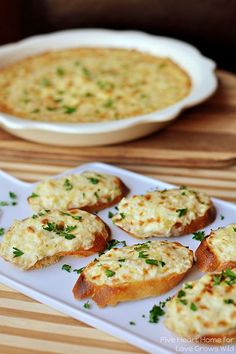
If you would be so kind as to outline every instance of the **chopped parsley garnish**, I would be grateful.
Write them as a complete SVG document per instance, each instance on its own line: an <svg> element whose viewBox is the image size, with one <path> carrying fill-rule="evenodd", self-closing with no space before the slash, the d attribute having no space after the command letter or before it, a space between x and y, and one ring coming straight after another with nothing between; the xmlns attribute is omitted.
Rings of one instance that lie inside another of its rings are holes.
<svg viewBox="0 0 236 354"><path fill-rule="evenodd" d="M188 209L186 208L182 208L184 209L177 209L176 212L177 212L179 217L181 217L185 215L186 215Z"/></svg>
<svg viewBox="0 0 236 354"><path fill-rule="evenodd" d="M124 258L122 259L118 259L118 262L125 262L127 260Z"/></svg>
<svg viewBox="0 0 236 354"><path fill-rule="evenodd" d="M0 228L0 236L4 236L3 235L5 231L4 228Z"/></svg>
<svg viewBox="0 0 236 354"><path fill-rule="evenodd" d="M69 213L61 211L61 215L64 215L69 216L76 220L81 221L82 220L82 216L77 215L73 215Z"/></svg>
<svg viewBox="0 0 236 354"><path fill-rule="evenodd" d="M81 267L83 268L75 269L72 271L78 273L76 274L81 274L85 267Z"/></svg>
<svg viewBox="0 0 236 354"><path fill-rule="evenodd" d="M188 303L186 299L179 299L179 302L183 304L183 305L187 305L187 303Z"/></svg>
<svg viewBox="0 0 236 354"><path fill-rule="evenodd" d="M222 277L221 275L217 276L218 275L214 275L213 278L214 282L213 283L214 286L219 285L221 283Z"/></svg>
<svg viewBox="0 0 236 354"><path fill-rule="evenodd" d="M178 293L177 296L177 298L180 298L185 296L186 294L186 292L185 291L181 289Z"/></svg>
<svg viewBox="0 0 236 354"><path fill-rule="evenodd" d="M149 315L149 322L152 323L158 323L159 321L159 317L164 315L165 313L165 312L160 306L154 305L152 309L150 310Z"/></svg>
<svg viewBox="0 0 236 354"><path fill-rule="evenodd" d="M88 300L86 303L84 303L83 307L86 309L90 309L91 307L91 305Z"/></svg>
<svg viewBox="0 0 236 354"><path fill-rule="evenodd" d="M198 241L202 241L204 239L205 235L205 231L199 231L192 234L195 235L191 238L196 240Z"/></svg>
<svg viewBox="0 0 236 354"><path fill-rule="evenodd" d="M67 106L63 108L65 109L64 112L66 114L71 114L75 112L76 112L77 108L75 107L71 107Z"/></svg>
<svg viewBox="0 0 236 354"><path fill-rule="evenodd" d="M82 220L82 217L78 215L71 215L73 219L80 221Z"/></svg>
<svg viewBox="0 0 236 354"><path fill-rule="evenodd" d="M138 259L139 258L147 258L148 256L149 255L145 252L147 251L139 251Z"/></svg>
<svg viewBox="0 0 236 354"><path fill-rule="evenodd" d="M225 217L221 214L220 215L220 219L223 220L224 220Z"/></svg>
<svg viewBox="0 0 236 354"><path fill-rule="evenodd" d="M234 304L234 300L232 299L224 299L224 303L227 304Z"/></svg>
<svg viewBox="0 0 236 354"><path fill-rule="evenodd" d="M76 225L70 226L68 225L67 227L66 225L65 232L69 232L74 230L78 227Z"/></svg>
<svg viewBox="0 0 236 354"><path fill-rule="evenodd" d="M63 185L66 191L67 190L68 191L73 189L73 185L72 184L68 178L66 178L64 184Z"/></svg>
<svg viewBox="0 0 236 354"><path fill-rule="evenodd" d="M135 246L134 249L134 250L139 251L146 248L147 249L149 249L149 245L150 241L148 241L142 244L137 244L136 248Z"/></svg>
<svg viewBox="0 0 236 354"><path fill-rule="evenodd" d="M41 110L37 108L32 111L30 112L33 113L39 113L40 111Z"/></svg>
<svg viewBox="0 0 236 354"><path fill-rule="evenodd" d="M236 232L236 227L233 227L233 231Z"/></svg>
<svg viewBox="0 0 236 354"><path fill-rule="evenodd" d="M107 242L107 248L105 249L110 250L113 248L118 245L122 245L121 244L124 246L127 246L126 241L121 241L114 239L113 239Z"/></svg>
<svg viewBox="0 0 236 354"><path fill-rule="evenodd" d="M120 215L122 220L123 219L125 218L125 214L121 212Z"/></svg>
<svg viewBox="0 0 236 354"><path fill-rule="evenodd" d="M90 182L91 183L95 185L99 183L101 181L98 179L93 177L89 177L87 178Z"/></svg>
<svg viewBox="0 0 236 354"><path fill-rule="evenodd" d="M108 218L112 218L114 215L110 210L108 213Z"/></svg>
<svg viewBox="0 0 236 354"><path fill-rule="evenodd" d="M165 262L156 260L154 259L147 259L146 258L145 263L152 265L156 265L157 266L161 265L163 267L165 264Z"/></svg>
<svg viewBox="0 0 236 354"><path fill-rule="evenodd" d="M192 289L193 287L191 284L187 283L185 283L184 286L185 289Z"/></svg>
<svg viewBox="0 0 236 354"><path fill-rule="evenodd" d="M70 273L71 271L71 266L67 264L63 264L62 268L61 269L66 271Z"/></svg>
<svg viewBox="0 0 236 354"><path fill-rule="evenodd" d="M197 306L193 303L191 303L190 308L192 311L197 311Z"/></svg>
<svg viewBox="0 0 236 354"><path fill-rule="evenodd" d="M9 193L9 197L12 199L17 199L17 195L13 192L10 191Z"/></svg>
<svg viewBox="0 0 236 354"><path fill-rule="evenodd" d="M213 286L215 286L219 285L223 282L224 282L228 285L231 286L236 283L236 273L235 273L230 269L226 269L226 270L221 272L221 274L213 276Z"/></svg>
<svg viewBox="0 0 236 354"><path fill-rule="evenodd" d="M0 206L8 206L10 204L8 202L4 201L0 201Z"/></svg>
<svg viewBox="0 0 236 354"><path fill-rule="evenodd" d="M41 81L41 85L45 87L49 86L50 85L50 81L46 78L43 78Z"/></svg>
<svg viewBox="0 0 236 354"><path fill-rule="evenodd" d="M230 269L226 269L224 273L223 271L223 275L227 278L229 278L229 280L226 279L225 281L227 283L225 284L232 285L236 283L236 273L235 273Z"/></svg>
<svg viewBox="0 0 236 354"><path fill-rule="evenodd" d="M68 232L75 230L77 227L76 225L72 226L68 226L64 227L60 225L58 225L54 222L48 222L46 226L43 227L43 229L50 232L54 232L58 235L65 238L66 239L70 240L75 238L76 236Z"/></svg>
<svg viewBox="0 0 236 354"><path fill-rule="evenodd" d="M137 324L133 321L130 321L129 324L131 325L135 325Z"/></svg>
<svg viewBox="0 0 236 354"><path fill-rule="evenodd" d="M109 269L105 269L105 274L107 277L111 277L115 275L116 273L113 271Z"/></svg>
<svg viewBox="0 0 236 354"><path fill-rule="evenodd" d="M65 70L59 67L58 67L56 71L57 75L59 76L63 76L65 74Z"/></svg>
<svg viewBox="0 0 236 354"><path fill-rule="evenodd" d="M109 99L105 101L103 105L105 108L109 108L113 107L114 102L110 97Z"/></svg>
<svg viewBox="0 0 236 354"><path fill-rule="evenodd" d="M98 200L99 198L99 196L97 191L95 191L94 194L95 195Z"/></svg>
<svg viewBox="0 0 236 354"><path fill-rule="evenodd" d="M58 108L54 107L47 107L45 108L49 111L54 111Z"/></svg>
<svg viewBox="0 0 236 354"><path fill-rule="evenodd" d="M82 68L83 75L89 78L90 76L91 78L91 72L85 67Z"/></svg>
<svg viewBox="0 0 236 354"><path fill-rule="evenodd" d="M15 258L23 255L25 253L23 252L17 248L15 247L13 247L14 252L13 250L14 257L12 258Z"/></svg>
<svg viewBox="0 0 236 354"><path fill-rule="evenodd" d="M39 197L39 195L33 192L30 197L31 198L35 198Z"/></svg>

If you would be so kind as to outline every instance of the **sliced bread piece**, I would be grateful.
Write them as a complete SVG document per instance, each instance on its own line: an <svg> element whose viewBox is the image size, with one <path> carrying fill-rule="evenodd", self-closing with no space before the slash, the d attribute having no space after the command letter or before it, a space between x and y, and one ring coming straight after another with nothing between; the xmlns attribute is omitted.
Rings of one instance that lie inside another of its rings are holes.
<svg viewBox="0 0 236 354"><path fill-rule="evenodd" d="M197 340L207 344L215 345L230 344L236 340L236 269L232 270L228 269L224 271L207 274L198 280L187 283L182 288L166 305L166 311L165 324L167 328L179 335L188 338Z"/></svg>
<svg viewBox="0 0 236 354"><path fill-rule="evenodd" d="M193 262L193 255L192 251L178 243L161 241L148 242L131 246L127 246L120 248L114 248L98 258L85 267L73 288L73 292L76 299L82 299L90 297L101 307L109 305L113 306L120 302L134 300L159 295L168 291L176 285L185 275L192 266Z"/></svg>
<svg viewBox="0 0 236 354"><path fill-rule="evenodd" d="M211 223L215 218L216 213L215 208L210 198L204 193L191 190L185 187L181 187L178 189L172 189L155 191L142 195L135 195L129 198L123 198L118 206L118 213L112 219L113 223L130 234L138 238L146 238L154 236L159 237L164 237L179 236L197 231Z"/></svg>
<svg viewBox="0 0 236 354"><path fill-rule="evenodd" d="M97 211L111 206L119 202L128 193L128 189L118 177L106 174L104 174L92 171L86 171L79 174L68 175L54 179L50 179L43 181L36 185L35 189L31 196L28 199L28 201L34 211L38 212L42 209L54 209L55 205L59 209L70 209L77 208L91 212Z"/></svg>
<svg viewBox="0 0 236 354"><path fill-rule="evenodd" d="M220 271L229 268L236 268L236 224L231 224L223 228L219 228L216 230L212 230L210 234L202 240L201 244L200 244L195 253L197 260L197 265L199 269L204 272Z"/></svg>
<svg viewBox="0 0 236 354"><path fill-rule="evenodd" d="M109 229L99 217L84 211L78 209L74 209L69 211L49 210L44 210L28 218L21 221L15 221L12 227L6 232L0 245L0 255L6 260L24 270L41 268L56 262L63 256L69 255L82 256L88 256L94 253L103 251L106 247L107 241L109 238Z"/></svg>

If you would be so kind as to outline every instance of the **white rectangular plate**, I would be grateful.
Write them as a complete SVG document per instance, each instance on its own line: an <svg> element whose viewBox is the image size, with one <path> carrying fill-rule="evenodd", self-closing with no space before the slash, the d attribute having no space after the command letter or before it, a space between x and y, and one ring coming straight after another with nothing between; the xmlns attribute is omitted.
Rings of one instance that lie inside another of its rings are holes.
<svg viewBox="0 0 236 354"><path fill-rule="evenodd" d="M65 257L58 263L44 269L25 272L0 259L0 282L9 286L37 300L81 321L120 338L151 353L169 353L198 351L202 353L214 352L231 352L235 351L235 346L221 347L212 347L191 343L176 337L163 325L162 320L157 324L148 323L150 309L156 304L177 292L181 284L162 296L131 302L122 303L113 308L99 309L94 302L88 311L83 307L84 301L75 301L71 291L78 276L75 272L69 273L60 269L64 263L70 264L73 269L83 267L95 256L84 258ZM2 207L0 211L0 227L9 228L15 218L22 219L33 214L27 203L27 197L31 194L35 184L22 182L3 172L0 172L0 200L9 200L9 191L16 193L18 197L18 205ZM115 175L121 178L130 189L130 194L140 194L158 188L163 189L173 187L172 185L124 170L113 166L100 163L89 163L61 174L79 173L85 170L92 170ZM217 199L213 199L217 209L217 217L214 223L205 228L206 234L213 229L236 221L236 206ZM126 234L115 226L108 217L108 210L114 211L113 207L97 213L111 228L113 238L126 241L129 246L140 241ZM192 234L176 238L171 238L171 241L178 241L194 250L198 247L199 242L192 239ZM202 274L194 267L184 281L196 279ZM137 325L129 325L130 321L134 321Z"/></svg>

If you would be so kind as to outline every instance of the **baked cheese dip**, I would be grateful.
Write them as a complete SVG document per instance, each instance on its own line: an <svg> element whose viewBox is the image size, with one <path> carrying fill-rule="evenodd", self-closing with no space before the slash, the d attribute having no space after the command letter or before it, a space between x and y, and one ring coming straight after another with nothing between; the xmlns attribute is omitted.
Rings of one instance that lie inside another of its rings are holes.
<svg viewBox="0 0 236 354"><path fill-rule="evenodd" d="M0 72L0 111L27 119L48 122L84 123L110 121L147 114L167 107L181 100L189 94L191 86L190 78L184 70L168 58L158 57L134 50L102 48L78 48L45 53L25 59L3 68Z"/></svg>

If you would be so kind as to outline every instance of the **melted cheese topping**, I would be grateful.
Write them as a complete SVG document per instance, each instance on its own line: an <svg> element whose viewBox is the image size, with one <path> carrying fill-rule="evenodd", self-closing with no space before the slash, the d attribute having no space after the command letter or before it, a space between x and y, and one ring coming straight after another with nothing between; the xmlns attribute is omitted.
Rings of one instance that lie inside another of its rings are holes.
<svg viewBox="0 0 236 354"><path fill-rule="evenodd" d="M3 241L0 245L0 255L6 260L16 265L20 268L26 270L34 266L36 262L47 257L53 256L61 252L67 252L81 249L86 250L90 249L93 245L97 233L103 234L104 238L109 237L104 223L94 215L81 210L63 211L54 210L52 211L44 211L44 210L30 218L20 221L15 221L13 225L4 236ZM68 239L62 234L58 234L54 231L48 231L43 228L48 228L48 223L54 223L59 226L59 230L71 228L67 233L76 237ZM14 258L15 247L24 254ZM81 216L80 221L74 218Z"/></svg>
<svg viewBox="0 0 236 354"><path fill-rule="evenodd" d="M92 206L101 203L101 204L111 202L122 193L120 186L120 180L116 177L109 175L97 173L93 171L87 171L80 174L66 176L55 179L50 179L42 182L37 185L34 191L36 195L35 197L30 197L29 202L33 209L33 210L38 211L42 209L52 209L56 207L60 209L82 208L88 206Z"/></svg>
<svg viewBox="0 0 236 354"><path fill-rule="evenodd" d="M83 272L87 280L96 284L101 285L105 284L110 285L115 285L128 282L143 281L165 277L172 274L180 274L185 272L192 267L193 259L192 251L181 245L173 242L166 242L155 241L151 242L148 242L142 245L136 245L119 248L114 248L103 255L96 261L87 266ZM158 264L149 264L145 262L150 259L158 262ZM109 271L114 272L114 275L109 276Z"/></svg>
<svg viewBox="0 0 236 354"><path fill-rule="evenodd" d="M174 189L150 192L144 195L135 195L130 198L123 198L119 204L118 209L118 213L111 220L118 226L137 237L141 238L145 238L153 236L163 236L168 237L172 236L172 230L177 224L179 229L191 223L191 221L204 215L211 205L211 201L209 197L203 193L185 189Z"/></svg>
<svg viewBox="0 0 236 354"><path fill-rule="evenodd" d="M236 328L236 283L230 286L223 281L218 285L214 285L214 275L218 275L221 273L214 273L205 275L198 280L190 283L191 289L186 289L185 286L181 289L184 291L185 295L181 297L176 296L169 301L166 306L166 312L165 325L177 334L181 336L198 338L205 335L214 334L219 334ZM196 306L196 310L194 312L190 307L192 303ZM229 298L234 303L225 303ZM181 301L187 302L185 304Z"/></svg>
<svg viewBox="0 0 236 354"><path fill-rule="evenodd" d="M207 239L208 244L216 255L218 259L222 262L232 261L236 261L236 224L231 224L224 228L219 228L218 230L212 231L210 235Z"/></svg>
<svg viewBox="0 0 236 354"><path fill-rule="evenodd" d="M95 122L115 120L151 113L171 105L181 100L189 94L191 85L188 75L176 64L169 59L157 57L133 50L101 48L79 48L46 53L22 60L0 71L0 107L1 111L31 120L65 122Z"/></svg>

